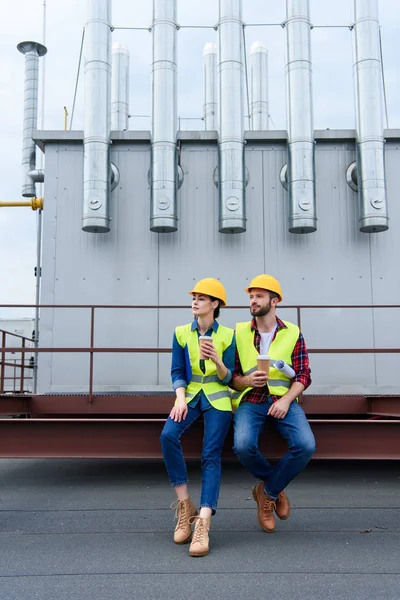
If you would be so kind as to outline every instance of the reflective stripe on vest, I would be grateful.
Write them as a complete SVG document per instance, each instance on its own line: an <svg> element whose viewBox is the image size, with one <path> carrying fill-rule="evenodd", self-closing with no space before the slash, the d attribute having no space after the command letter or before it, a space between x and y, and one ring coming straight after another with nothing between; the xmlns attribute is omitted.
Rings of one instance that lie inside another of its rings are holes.
<svg viewBox="0 0 400 600"><path fill-rule="evenodd" d="M175 332L178 343L183 347L187 346L191 365L192 377L186 389L186 401L188 402L193 398L202 390L213 407L221 410L228 411L232 411L229 389L227 385L222 384L217 374L215 362L208 360L204 360L205 374L200 370L200 361L198 335L197 329L192 331L192 324L177 327ZM225 350L231 345L234 333L233 329L228 328L219 324L217 333L213 331L211 338L215 348L221 358Z"/></svg>
<svg viewBox="0 0 400 600"><path fill-rule="evenodd" d="M237 349L243 373L247 375L257 370L257 361L258 353L254 345L254 336L255 332L251 330L251 322L245 322L236 324L236 339ZM284 321L286 327L277 331L275 338L270 346L268 354L272 360L284 360L287 364L291 365L293 361L291 357L299 336L300 331L298 327L291 323ZM290 387L292 381L271 365L268 383L268 387L271 395L278 396L283 396ZM238 406L243 397L253 388L249 387L244 390L233 394L234 405Z"/></svg>

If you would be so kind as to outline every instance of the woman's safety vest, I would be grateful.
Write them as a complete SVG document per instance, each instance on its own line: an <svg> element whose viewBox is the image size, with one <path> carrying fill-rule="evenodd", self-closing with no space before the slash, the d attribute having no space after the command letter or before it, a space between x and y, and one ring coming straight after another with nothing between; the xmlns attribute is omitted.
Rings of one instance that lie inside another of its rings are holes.
<svg viewBox="0 0 400 600"><path fill-rule="evenodd" d="M193 330L191 324L176 327L175 333L178 342L184 349L187 345L191 369L192 373L192 377L186 389L186 402L189 402L202 390L213 407L219 410L228 411L232 410L230 395L228 385L222 384L218 376L215 363L211 360L204 360L205 372L204 374L200 368L200 360L198 334L197 329ZM231 344L233 339L234 330L218 324L218 328L217 332L213 332L211 337L215 348L221 359L224 352Z"/></svg>
<svg viewBox="0 0 400 600"><path fill-rule="evenodd" d="M251 322L245 322L236 324L236 345L243 373L246 376L257 370L257 358L259 355L254 345L254 330L251 330ZM292 362L292 354L298 339L300 331L299 327L289 322L284 321L286 327L277 331L275 338L272 342L269 349L268 354L271 360L282 360L286 363L291 366ZM271 365L269 374L268 387L271 395L278 396L282 396L289 390L292 381L280 371ZM232 393L232 402L235 407L239 405L244 396L253 388L249 387L244 390Z"/></svg>

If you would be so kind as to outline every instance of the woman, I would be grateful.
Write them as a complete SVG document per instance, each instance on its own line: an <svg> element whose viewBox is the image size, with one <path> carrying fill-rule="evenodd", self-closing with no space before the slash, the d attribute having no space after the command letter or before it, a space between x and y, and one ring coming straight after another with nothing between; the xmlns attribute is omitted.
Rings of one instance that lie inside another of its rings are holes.
<svg viewBox="0 0 400 600"><path fill-rule="evenodd" d="M176 396L176 401L166 422L160 438L163 455L170 481L176 492L177 500L171 507L176 509L177 524L174 533L174 541L178 544L183 544L189 541L194 527L193 535L189 550L190 556L203 556L209 553L209 538L210 518L216 511L220 485L221 471L221 456L225 439L231 423L232 411L228 385L234 369L235 351L234 331L219 324L217 320L221 306L226 306L226 293L223 285L217 279L207 278L198 282L190 293L193 297L192 311L195 318L193 322L176 328L173 339L171 377ZM204 434L202 452L202 484L199 514L188 493L188 478L180 438L201 415L204 422ZM208 336L210 341L202 340L202 354L204 358L200 358L199 336Z"/></svg>

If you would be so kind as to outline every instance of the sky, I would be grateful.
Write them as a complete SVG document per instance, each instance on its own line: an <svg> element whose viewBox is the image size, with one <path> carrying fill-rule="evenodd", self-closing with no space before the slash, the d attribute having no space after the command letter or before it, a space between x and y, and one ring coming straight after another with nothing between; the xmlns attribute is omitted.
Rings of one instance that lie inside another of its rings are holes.
<svg viewBox="0 0 400 600"><path fill-rule="evenodd" d="M68 130L70 125L82 33L85 24L86 2L81 0L14 0L2 3L2 34L0 38L0 200L21 200L21 167L24 67L24 58L15 47L23 40L45 41L48 51L45 59L40 59L39 129L62 130L64 126L64 105L69 113ZM353 21L353 2L349 0L310 0L311 21L316 27L312 32L314 119L315 129L355 129L352 69L352 34L348 27ZM29 208L0 208L0 304L34 303L36 281L33 274L36 260L37 214ZM269 53L268 73L270 129L286 129L285 60L285 32L279 25L285 18L285 0L244 0L243 19L246 24L246 46L248 51L255 40L265 42ZM178 110L182 129L205 129L202 120L202 51L206 42L217 41L217 33L212 29L181 28L178 33ZM388 123L390 128L400 128L400 3L393 0L379 0ZM111 41L126 44L130 51L130 115L151 115L151 34L145 31L115 29ZM152 0L113 0L112 23L115 27L149 27L152 19ZM178 0L178 24L214 26L218 20L218 0ZM72 128L83 129L83 71L82 67L78 88ZM151 129L150 117L131 117L130 129ZM0 308L0 317L31 316L32 310ZM44 38L43 25L44 3L46 7L46 29ZM42 155L37 151L37 166L41 167ZM274 26L252 26L260 23Z"/></svg>

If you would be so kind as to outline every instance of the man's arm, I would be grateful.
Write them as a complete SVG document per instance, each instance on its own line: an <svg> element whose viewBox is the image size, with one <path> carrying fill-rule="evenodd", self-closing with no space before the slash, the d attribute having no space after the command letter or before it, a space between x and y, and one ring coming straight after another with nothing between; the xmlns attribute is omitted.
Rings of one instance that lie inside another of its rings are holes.
<svg viewBox="0 0 400 600"><path fill-rule="evenodd" d="M244 375L241 365L238 353L236 348L235 363L235 368L231 385L231 387L237 391L242 391L249 387L262 387L266 385L268 378L267 374L263 372L259 371L255 371L248 375Z"/></svg>

